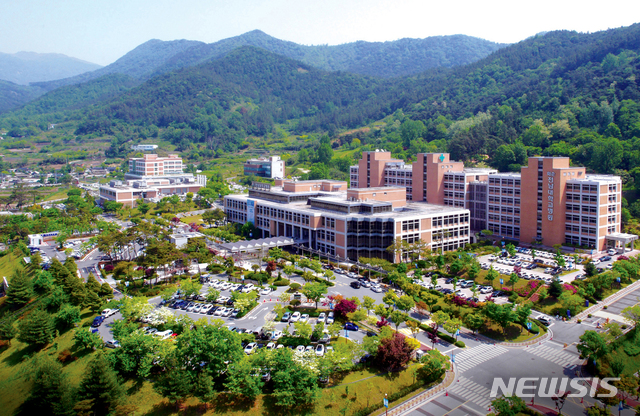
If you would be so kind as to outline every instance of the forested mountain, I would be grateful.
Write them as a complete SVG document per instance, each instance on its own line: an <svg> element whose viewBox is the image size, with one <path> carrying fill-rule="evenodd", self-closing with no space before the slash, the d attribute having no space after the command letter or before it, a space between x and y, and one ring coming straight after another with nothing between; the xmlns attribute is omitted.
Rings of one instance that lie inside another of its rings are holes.
<svg viewBox="0 0 640 416"><path fill-rule="evenodd" d="M168 41L161 41L156 39L152 39L140 45L113 63L97 70L77 76L48 82L37 83L31 84L49 91L62 86L82 83L110 74L119 74L126 75L133 78L142 79L149 76L161 66L169 59L179 53L194 46L203 43L201 42L184 40Z"/></svg>
<svg viewBox="0 0 640 416"><path fill-rule="evenodd" d="M99 69L100 65L95 64L61 54L47 53L19 52L14 54L0 53L0 80L3 80L22 85L27 85L32 82L41 82L55 80L74 76Z"/></svg>
<svg viewBox="0 0 640 416"><path fill-rule="evenodd" d="M126 78L111 78L101 86L91 84L94 92L86 92L83 85L51 93L31 105L0 120L1 126L8 129L57 122L64 119L77 123L78 136L107 135L115 136L110 155L120 155L127 140L158 134L184 151L190 149L202 156L214 156L235 151L252 136L271 138L283 134L328 133L336 145L354 146L352 139L358 137L357 147L390 149L396 157L409 159L421 151L449 151L457 160L481 161L492 155L487 162L502 170L518 169L528 155L565 155L597 172L631 171L640 164L640 24L591 34L564 31L549 32L499 50L477 62L460 67L431 69L417 76L390 79L370 78L343 72L326 72L256 47L240 47L218 59L159 75L129 90L137 82ZM363 127L381 119L385 128L338 136L345 129ZM110 94L100 95L101 87L110 88Z"/></svg>
<svg viewBox="0 0 640 416"><path fill-rule="evenodd" d="M195 66L214 59L219 59L235 49L245 46L255 46L280 55L301 61L317 68L329 71L343 71L381 77L392 77L419 73L429 68L462 65L481 59L504 45L463 35L432 37L421 39L403 39L391 42L357 42L334 46L305 46L274 38L256 29L242 35L207 44L202 42L183 40L169 41L151 40L139 46L108 66L76 76L45 82L32 82L33 90L26 94L7 99L0 93L0 101L7 100L0 108L0 113L15 108L46 92L66 86L84 83L111 74L120 74L141 81L182 68ZM109 96L109 91L104 91L100 96ZM36 103L36 108L43 107Z"/></svg>
<svg viewBox="0 0 640 416"><path fill-rule="evenodd" d="M44 91L36 87L30 87L16 84L11 82L0 80L0 114L7 112L25 103L35 99L43 94Z"/></svg>
<svg viewBox="0 0 640 416"><path fill-rule="evenodd" d="M322 45L306 46L274 38L257 29L245 34L210 44L201 44L180 53L167 61L166 65L159 68L157 73L164 73L178 68L195 65L224 55L230 51L242 46L255 46L277 54L301 61L317 68L329 71L344 71L364 75L380 77L393 77L416 74L435 67L450 67L468 64L484 57L506 45L491 42L481 39L462 35L430 37L423 39L404 39L387 42L366 42L362 41L333 46Z"/></svg>

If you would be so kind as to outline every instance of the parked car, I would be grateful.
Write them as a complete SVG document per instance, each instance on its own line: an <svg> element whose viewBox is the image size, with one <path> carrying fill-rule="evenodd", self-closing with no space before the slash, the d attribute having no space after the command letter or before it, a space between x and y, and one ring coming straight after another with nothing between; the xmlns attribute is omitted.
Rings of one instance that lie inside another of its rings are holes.
<svg viewBox="0 0 640 416"><path fill-rule="evenodd" d="M359 329L359 327L355 324L351 322L347 322L346 324L345 322L344 328L345 330L354 331L358 331Z"/></svg>
<svg viewBox="0 0 640 416"><path fill-rule="evenodd" d="M299 321L301 317L301 313L297 311L290 316L289 322L293 322L294 323Z"/></svg>
<svg viewBox="0 0 640 416"><path fill-rule="evenodd" d="M121 346L119 342L120 341L114 340L116 339L112 339L105 342L105 347L110 348L118 348Z"/></svg>
<svg viewBox="0 0 640 416"><path fill-rule="evenodd" d="M350 286L355 289L359 289L361 286L361 284L357 281L355 281L350 283Z"/></svg>
<svg viewBox="0 0 640 416"><path fill-rule="evenodd" d="M326 319L326 315L325 312L321 312L318 317L317 320L318 322L322 322L324 323Z"/></svg>
<svg viewBox="0 0 640 416"><path fill-rule="evenodd" d="M257 348L257 344L256 342L252 342L252 343L247 344L245 348L244 347L244 352L249 355L253 353Z"/></svg>
<svg viewBox="0 0 640 416"><path fill-rule="evenodd" d="M291 312L285 312L282 317L281 322L289 322L289 321L291 317Z"/></svg>
<svg viewBox="0 0 640 416"><path fill-rule="evenodd" d="M308 315L310 314L302 314L300 317L299 321L302 322L308 322L310 316Z"/></svg>
<svg viewBox="0 0 640 416"><path fill-rule="evenodd" d="M381 287L378 285L372 285L371 290L375 293L382 293L383 291L382 287Z"/></svg>
<svg viewBox="0 0 640 416"><path fill-rule="evenodd" d="M96 317L95 317L93 321L91 326L94 327L98 327L104 322L105 318L105 317L101 315Z"/></svg>
<svg viewBox="0 0 640 416"><path fill-rule="evenodd" d="M106 309L102 311L101 315L105 317L105 318L113 315L119 311L119 309Z"/></svg>
<svg viewBox="0 0 640 416"><path fill-rule="evenodd" d="M330 311L327 316L326 320L326 324L329 325L333 323L334 321L334 312L332 311Z"/></svg>
<svg viewBox="0 0 640 416"><path fill-rule="evenodd" d="M153 335L162 339L167 339L173 336L173 331L169 330L167 330L165 331L157 332L153 334Z"/></svg>

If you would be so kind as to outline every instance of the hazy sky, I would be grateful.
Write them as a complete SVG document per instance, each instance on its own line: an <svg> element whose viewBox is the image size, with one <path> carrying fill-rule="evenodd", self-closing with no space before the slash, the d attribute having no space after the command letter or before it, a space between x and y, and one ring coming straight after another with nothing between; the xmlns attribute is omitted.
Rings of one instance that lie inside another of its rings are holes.
<svg viewBox="0 0 640 416"><path fill-rule="evenodd" d="M549 0L528 1L504 0L219 0L0 0L0 14L3 18L0 27L0 52L13 53L18 51L49 52L61 53L103 65L109 64L140 44L154 38L164 40L184 39L197 40L209 43L257 29L277 38L307 45L318 44L333 45L361 40L370 41L386 41L442 35L463 34L503 43L517 42L538 32L562 29L591 32L633 24L640 19L640 0L611 0L604 2Z"/></svg>

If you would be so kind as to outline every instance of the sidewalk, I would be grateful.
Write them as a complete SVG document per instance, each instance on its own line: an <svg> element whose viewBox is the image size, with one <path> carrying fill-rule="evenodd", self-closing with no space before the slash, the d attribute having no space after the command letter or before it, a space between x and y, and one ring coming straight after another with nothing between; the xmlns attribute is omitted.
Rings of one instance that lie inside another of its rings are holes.
<svg viewBox="0 0 640 416"><path fill-rule="evenodd" d="M583 320L590 314L592 314L602 309L605 305L609 305L615 302L621 298L627 295L635 290L640 288L640 280L638 280L624 288L600 302L590 307L584 311L572 318L569 322L575 323L578 319Z"/></svg>

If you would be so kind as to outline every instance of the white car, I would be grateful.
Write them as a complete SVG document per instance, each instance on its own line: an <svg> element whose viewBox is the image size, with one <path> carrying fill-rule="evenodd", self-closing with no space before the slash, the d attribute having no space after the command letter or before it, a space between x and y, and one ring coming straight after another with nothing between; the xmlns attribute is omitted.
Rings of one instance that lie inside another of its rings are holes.
<svg viewBox="0 0 640 416"><path fill-rule="evenodd" d="M297 311L290 316L289 322L297 322L299 321L301 317L301 313Z"/></svg>
<svg viewBox="0 0 640 416"><path fill-rule="evenodd" d="M227 308L225 307L221 307L214 312L214 316L222 316L223 313L225 313Z"/></svg>
<svg viewBox="0 0 640 416"><path fill-rule="evenodd" d="M272 290L271 289L271 288L266 287L268 288L265 288L260 291L260 295L266 295L270 294Z"/></svg>
<svg viewBox="0 0 640 416"><path fill-rule="evenodd" d="M325 348L323 344L318 344L316 348L315 349L316 356L320 357L324 356L325 352Z"/></svg>
<svg viewBox="0 0 640 416"><path fill-rule="evenodd" d="M256 349L257 347L257 343L253 342L251 343L250 343L245 347L244 352L249 355L253 353Z"/></svg>
<svg viewBox="0 0 640 416"><path fill-rule="evenodd" d="M242 293L248 293L254 289L254 285L250 283L246 285L245 285L243 289L242 288Z"/></svg>
<svg viewBox="0 0 640 416"><path fill-rule="evenodd" d="M273 341L277 340L283 336L283 335L282 331L278 330L275 330L272 335L271 338Z"/></svg>
<svg viewBox="0 0 640 416"><path fill-rule="evenodd" d="M317 319L318 322L320 322L324 323L326 319L326 315L323 311L322 313L320 313Z"/></svg>
<svg viewBox="0 0 640 416"><path fill-rule="evenodd" d="M105 317L105 318L113 315L120 310L117 309L104 309L101 314Z"/></svg>
<svg viewBox="0 0 640 416"><path fill-rule="evenodd" d="M165 330L167 331L155 332L153 335L162 339L166 339L170 338L173 334L173 331L169 330Z"/></svg>
<svg viewBox="0 0 640 416"><path fill-rule="evenodd" d="M308 315L310 314L302 314L299 320L301 322L308 322L310 316Z"/></svg>
<svg viewBox="0 0 640 416"><path fill-rule="evenodd" d="M333 323L334 321L334 312L332 311L330 311L327 316L326 320L326 324L329 325Z"/></svg>
<svg viewBox="0 0 640 416"><path fill-rule="evenodd" d="M270 342L266 345L266 349L268 350L272 350L276 348L276 343L272 342Z"/></svg>
<svg viewBox="0 0 640 416"><path fill-rule="evenodd" d="M480 293L483 294L485 294L493 292L493 288L491 287L485 287L487 286L480 288Z"/></svg>
<svg viewBox="0 0 640 416"><path fill-rule="evenodd" d="M371 287L371 290L376 293L382 293L383 291L383 289L378 285L376 285Z"/></svg>
<svg viewBox="0 0 640 416"><path fill-rule="evenodd" d="M295 354L300 355L304 353L305 351L305 347L301 345L295 349Z"/></svg>

